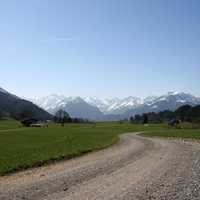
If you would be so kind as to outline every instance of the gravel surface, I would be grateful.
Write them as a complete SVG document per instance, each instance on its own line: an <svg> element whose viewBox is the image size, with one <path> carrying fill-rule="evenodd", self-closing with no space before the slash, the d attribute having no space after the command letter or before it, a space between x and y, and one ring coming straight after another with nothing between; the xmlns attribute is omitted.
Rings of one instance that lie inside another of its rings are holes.
<svg viewBox="0 0 200 200"><path fill-rule="evenodd" d="M38 200L42 199L49 200L105 200L147 200L151 200L155 199L160 200L200 200L200 144L192 141L175 140L169 139L148 138L133 134L123 134L119 143L107 149L89 154L82 157L38 168L25 171L7 176L0 177L0 200Z"/></svg>

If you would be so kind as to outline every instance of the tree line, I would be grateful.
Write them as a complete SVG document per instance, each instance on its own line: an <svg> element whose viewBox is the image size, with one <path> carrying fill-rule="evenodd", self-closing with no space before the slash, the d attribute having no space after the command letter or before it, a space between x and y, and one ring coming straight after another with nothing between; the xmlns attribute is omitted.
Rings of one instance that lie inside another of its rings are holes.
<svg viewBox="0 0 200 200"><path fill-rule="evenodd" d="M55 114L54 118L54 122L57 123L61 123L63 125L66 123L93 123L87 119L79 118L74 118L70 117L70 116L66 111L62 110L58 110Z"/></svg>

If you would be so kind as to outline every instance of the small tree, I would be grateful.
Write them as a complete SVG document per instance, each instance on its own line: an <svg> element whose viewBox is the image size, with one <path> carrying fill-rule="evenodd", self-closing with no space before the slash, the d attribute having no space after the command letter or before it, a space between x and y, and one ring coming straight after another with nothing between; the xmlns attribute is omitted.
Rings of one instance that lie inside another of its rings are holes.
<svg viewBox="0 0 200 200"><path fill-rule="evenodd" d="M143 117L141 115L137 114L136 116L135 114L135 120L134 118L135 122L140 123L143 121Z"/></svg>
<svg viewBox="0 0 200 200"><path fill-rule="evenodd" d="M191 116L192 106L188 105L186 105L179 107L175 112L176 115L181 121L186 122L184 121L188 122L191 122Z"/></svg>
<svg viewBox="0 0 200 200"><path fill-rule="evenodd" d="M143 124L148 124L148 115L147 114L143 114Z"/></svg>
<svg viewBox="0 0 200 200"><path fill-rule="evenodd" d="M54 117L54 121L57 123L61 123L63 127L65 125L63 124L67 122L70 121L70 119L71 119L69 115L66 111L60 110L58 110L55 115Z"/></svg>
<svg viewBox="0 0 200 200"><path fill-rule="evenodd" d="M3 117L3 114L1 110L0 111L0 121Z"/></svg>
<svg viewBox="0 0 200 200"><path fill-rule="evenodd" d="M134 122L134 117L132 115L129 120L131 124L132 123Z"/></svg>

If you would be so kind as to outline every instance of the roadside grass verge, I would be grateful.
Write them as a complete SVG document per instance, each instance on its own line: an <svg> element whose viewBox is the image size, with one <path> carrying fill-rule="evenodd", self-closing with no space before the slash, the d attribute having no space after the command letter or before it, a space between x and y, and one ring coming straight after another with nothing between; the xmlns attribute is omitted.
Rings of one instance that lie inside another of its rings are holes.
<svg viewBox="0 0 200 200"><path fill-rule="evenodd" d="M151 128L145 131L144 132L142 135L152 137L165 137L170 138L168 137L177 138L194 139L200 140L200 131L199 127L198 129L193 128L193 127L192 123L184 122L185 123L180 123L176 128L168 126L167 124L162 127L159 128L161 129L154 129L152 130Z"/></svg>
<svg viewBox="0 0 200 200"><path fill-rule="evenodd" d="M152 131L148 131L143 133L142 135L152 137L166 137L170 138L169 137L191 139L198 139L199 141L200 137L200 129L168 129L168 130Z"/></svg>

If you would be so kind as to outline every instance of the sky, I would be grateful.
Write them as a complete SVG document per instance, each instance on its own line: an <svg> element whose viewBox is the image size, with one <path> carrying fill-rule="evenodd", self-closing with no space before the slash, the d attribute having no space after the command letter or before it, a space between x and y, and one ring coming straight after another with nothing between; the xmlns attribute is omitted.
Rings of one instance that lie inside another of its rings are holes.
<svg viewBox="0 0 200 200"><path fill-rule="evenodd" d="M194 0L71 0L0 0L0 86L16 95L31 98L44 96L55 93L71 96L89 96L103 98L134 96L143 97L163 94L169 91L178 91L189 92L200 97L200 11L200 0Z"/></svg>

